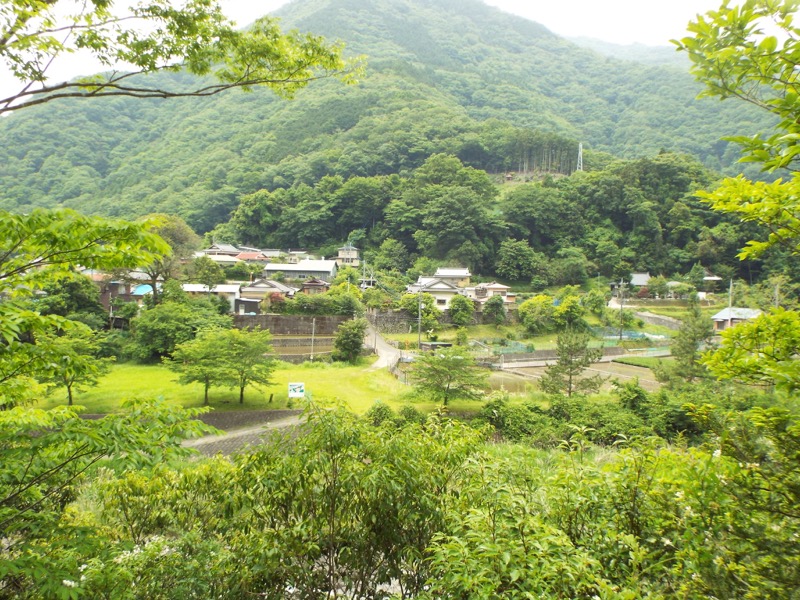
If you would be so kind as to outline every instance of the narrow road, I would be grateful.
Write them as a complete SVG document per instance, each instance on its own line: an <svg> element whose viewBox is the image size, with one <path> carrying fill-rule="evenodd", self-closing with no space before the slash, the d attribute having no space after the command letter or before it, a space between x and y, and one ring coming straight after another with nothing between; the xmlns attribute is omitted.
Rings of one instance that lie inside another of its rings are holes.
<svg viewBox="0 0 800 600"><path fill-rule="evenodd" d="M372 371L387 368L397 363L401 356L401 351L388 343L376 330L369 322L364 341L364 345L370 348L374 348L378 358L370 367L368 370Z"/></svg>

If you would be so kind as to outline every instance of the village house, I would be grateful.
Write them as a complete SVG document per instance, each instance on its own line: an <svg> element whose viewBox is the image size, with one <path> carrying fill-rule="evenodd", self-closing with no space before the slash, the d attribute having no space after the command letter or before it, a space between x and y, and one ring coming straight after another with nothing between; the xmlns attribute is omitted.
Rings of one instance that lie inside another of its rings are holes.
<svg viewBox="0 0 800 600"><path fill-rule="evenodd" d="M265 279L258 279L241 287L240 294L240 298L253 299L259 301L271 296L277 294L284 298L289 298L293 297L297 289L273 280Z"/></svg>
<svg viewBox="0 0 800 600"><path fill-rule="evenodd" d="M208 248L201 251L201 253L210 256L220 256L224 255L234 257L238 255L243 250L230 244L219 244L215 243Z"/></svg>
<svg viewBox="0 0 800 600"><path fill-rule="evenodd" d="M309 295L320 294L328 291L331 284L324 280L317 278L310 278L303 281L299 293Z"/></svg>
<svg viewBox="0 0 800 600"><path fill-rule="evenodd" d="M358 267L360 263L358 249L350 244L346 244L346 245L338 249L338 255L336 259L336 262L339 267L345 266Z"/></svg>
<svg viewBox="0 0 800 600"><path fill-rule="evenodd" d="M442 311L448 310L450 302L455 295L459 294L463 291L453 283L439 279L435 277L421 277L413 284L407 286L407 292L415 294L426 293L434 297L436 304L436 308Z"/></svg>
<svg viewBox="0 0 800 600"><path fill-rule="evenodd" d="M468 287L463 290L465 296L470 299L476 304L479 311L483 311L483 306L491 297L496 296L502 297L507 309L516 304L516 294L512 293L510 287L496 282L490 283L482 283L472 287Z"/></svg>
<svg viewBox="0 0 800 600"><path fill-rule="evenodd" d="M326 281L331 281L335 278L337 270L337 263L333 260L314 260L304 259L295 264L289 263L271 263L266 265L263 272L264 278L274 278L276 273L283 273L286 279L300 280L310 278L317 278Z"/></svg>
<svg viewBox="0 0 800 600"><path fill-rule="evenodd" d="M213 286L210 290L205 284L193 284L182 284L182 289L187 295L195 297L208 297L212 296L225 298L229 304L231 314L237 310L236 300L240 298L240 284L221 284Z"/></svg>
<svg viewBox="0 0 800 600"><path fill-rule="evenodd" d="M240 253L237 248L236 254L220 253L209 253L205 250L196 252L193 255L194 258L199 258L205 256L207 257L215 263L223 267L233 265L243 261L237 257Z"/></svg>
<svg viewBox="0 0 800 600"><path fill-rule="evenodd" d="M729 307L720 311L711 317L715 332L720 332L739 323L751 320L756 318L762 314L762 310L756 309Z"/></svg>
<svg viewBox="0 0 800 600"><path fill-rule="evenodd" d="M450 283L457 287L464 287L469 286L471 274L468 268L438 268L432 277L444 282Z"/></svg>

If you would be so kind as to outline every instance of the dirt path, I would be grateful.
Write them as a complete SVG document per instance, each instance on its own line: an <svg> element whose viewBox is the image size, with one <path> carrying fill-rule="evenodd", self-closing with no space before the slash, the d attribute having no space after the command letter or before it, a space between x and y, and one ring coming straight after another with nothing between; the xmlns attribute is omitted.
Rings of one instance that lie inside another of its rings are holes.
<svg viewBox="0 0 800 600"><path fill-rule="evenodd" d="M228 431L223 434L214 436L208 436L184 442L182 446L192 448L206 456L213 456L217 454L228 456L240 451L248 446L256 446L263 443L264 439L276 430L294 427L302 423L302 415L290 415L256 425Z"/></svg>

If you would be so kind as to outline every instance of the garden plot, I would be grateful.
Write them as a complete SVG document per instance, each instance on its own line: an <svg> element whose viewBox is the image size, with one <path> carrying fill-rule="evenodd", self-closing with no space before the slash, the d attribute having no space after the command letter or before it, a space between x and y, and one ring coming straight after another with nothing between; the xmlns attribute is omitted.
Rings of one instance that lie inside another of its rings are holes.
<svg viewBox="0 0 800 600"><path fill-rule="evenodd" d="M601 389L604 390L609 390L613 389L612 380L616 378L624 383L638 377L640 386L650 392L659 390L661 386L656 380L651 370L647 368L639 367L612 362L605 363L596 363L584 371L584 375L588 377L599 374L607 379ZM515 373L522 374L533 379L539 379L544 373L547 367L525 367L512 370Z"/></svg>

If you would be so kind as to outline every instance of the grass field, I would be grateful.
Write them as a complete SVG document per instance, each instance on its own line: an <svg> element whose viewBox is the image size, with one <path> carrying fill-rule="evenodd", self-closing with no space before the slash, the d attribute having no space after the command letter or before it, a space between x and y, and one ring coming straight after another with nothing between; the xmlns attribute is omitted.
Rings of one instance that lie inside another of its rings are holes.
<svg viewBox="0 0 800 600"><path fill-rule="evenodd" d="M673 360L672 357L638 357L632 356L630 357L625 357L615 358L613 362L626 365L647 368L649 369L656 365L661 361L669 361Z"/></svg>
<svg viewBox="0 0 800 600"><path fill-rule="evenodd" d="M298 366L282 362L273 375L273 384L265 387L248 387L245 391L245 402L241 406L238 401L238 390L226 388L210 388L210 404L217 410L261 410L273 408L287 408L288 382L305 382L307 394L315 401L322 402L343 401L352 411L360 413L366 411L377 399L398 408L407 399L408 389L385 370L369 371L370 361L365 361L355 366L343 364L307 363ZM203 405L203 387L199 384L180 385L177 381L178 375L159 365L120 364L114 366L109 374L101 379L98 385L76 394L75 403L86 407L88 413L106 413L119 411L122 400L132 398L164 397L167 401L189 408ZM49 408L66 403L66 393L58 388L41 404L41 408ZM273 394L273 402L268 401Z"/></svg>

